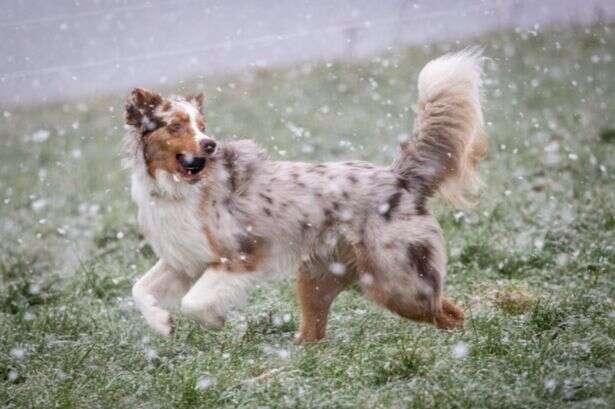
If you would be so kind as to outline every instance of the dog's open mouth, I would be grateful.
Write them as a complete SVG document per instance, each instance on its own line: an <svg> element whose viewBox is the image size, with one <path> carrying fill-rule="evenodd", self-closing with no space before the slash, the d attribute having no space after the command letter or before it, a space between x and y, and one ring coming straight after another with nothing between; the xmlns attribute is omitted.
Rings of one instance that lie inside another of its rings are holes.
<svg viewBox="0 0 615 409"><path fill-rule="evenodd" d="M181 174L186 178L191 180L198 179L200 172L204 169L206 162L206 157L197 156L186 154L177 154L176 158L180 165Z"/></svg>

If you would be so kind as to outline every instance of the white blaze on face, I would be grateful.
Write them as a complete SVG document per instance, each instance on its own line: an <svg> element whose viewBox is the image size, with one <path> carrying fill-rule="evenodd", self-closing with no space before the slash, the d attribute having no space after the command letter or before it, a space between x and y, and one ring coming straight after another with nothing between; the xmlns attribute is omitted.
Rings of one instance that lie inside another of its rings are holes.
<svg viewBox="0 0 615 409"><path fill-rule="evenodd" d="M190 126L194 133L196 141L198 145L203 139L210 139L198 128L197 120L200 114L196 107L194 107L190 102L184 101L179 102L179 103L189 116L190 120Z"/></svg>

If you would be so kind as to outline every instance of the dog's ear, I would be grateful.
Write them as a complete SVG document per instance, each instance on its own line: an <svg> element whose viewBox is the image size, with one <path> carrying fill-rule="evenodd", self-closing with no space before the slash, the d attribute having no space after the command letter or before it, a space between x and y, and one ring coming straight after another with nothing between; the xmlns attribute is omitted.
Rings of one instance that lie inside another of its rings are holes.
<svg viewBox="0 0 615 409"><path fill-rule="evenodd" d="M125 121L127 125L131 125L139 128L146 129L151 128L151 124L156 123L155 119L153 117L153 112L163 101L162 97L156 93L145 89L135 88L132 91L125 105Z"/></svg>
<svg viewBox="0 0 615 409"><path fill-rule="evenodd" d="M198 111L202 113L203 106L204 102L204 94L202 93L197 93L199 94L190 95L186 96L186 100L194 106Z"/></svg>

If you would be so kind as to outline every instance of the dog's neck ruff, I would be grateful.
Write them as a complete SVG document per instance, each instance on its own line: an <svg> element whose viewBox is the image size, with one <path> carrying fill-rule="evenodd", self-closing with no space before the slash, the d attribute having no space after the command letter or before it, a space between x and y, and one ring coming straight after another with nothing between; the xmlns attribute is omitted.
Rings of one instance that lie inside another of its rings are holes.
<svg viewBox="0 0 615 409"><path fill-rule="evenodd" d="M190 184L182 180L176 180L169 172L158 171L155 180L143 169L134 168L132 175L131 195L138 208L138 224L158 257L165 260L173 269L184 272L190 276L197 277L203 272L207 264L215 260L213 252L203 233L202 206L202 182Z"/></svg>

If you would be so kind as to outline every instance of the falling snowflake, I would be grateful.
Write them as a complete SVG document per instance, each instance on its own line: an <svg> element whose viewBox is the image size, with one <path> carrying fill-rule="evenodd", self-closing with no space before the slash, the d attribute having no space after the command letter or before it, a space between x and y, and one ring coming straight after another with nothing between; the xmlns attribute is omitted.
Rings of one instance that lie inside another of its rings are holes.
<svg viewBox="0 0 615 409"><path fill-rule="evenodd" d="M13 358L18 359L20 360L25 358L26 353L24 349L22 348L15 347L10 350L10 354Z"/></svg>
<svg viewBox="0 0 615 409"><path fill-rule="evenodd" d="M45 199L41 198L34 201L31 205L33 211L38 212L42 211L47 205L47 201Z"/></svg>
<svg viewBox="0 0 615 409"><path fill-rule="evenodd" d="M346 266L343 264L338 262L334 262L329 265L329 271L334 274L340 276L345 274L346 270Z"/></svg>
<svg viewBox="0 0 615 409"><path fill-rule="evenodd" d="M353 216L352 211L348 210L349 209L345 209L340 212L340 220L345 221L349 221L351 220Z"/></svg>
<svg viewBox="0 0 615 409"><path fill-rule="evenodd" d="M556 381L553 379L546 379L544 382L544 386L546 391L550 393L553 393L557 385Z"/></svg>
<svg viewBox="0 0 615 409"><path fill-rule="evenodd" d="M458 342L458 343L454 345L452 351L452 355L454 358L461 359L466 358L469 352L469 345L463 342Z"/></svg>
<svg viewBox="0 0 615 409"><path fill-rule="evenodd" d="M46 141L49 137L50 136L50 132L46 130L41 129L32 134L31 139L34 142L38 142L38 143Z"/></svg>
<svg viewBox="0 0 615 409"><path fill-rule="evenodd" d="M281 349L277 351L277 355L282 359L288 359L290 355L289 351L288 351L284 349Z"/></svg>
<svg viewBox="0 0 615 409"><path fill-rule="evenodd" d="M198 379L196 383L195 388L200 391L204 391L210 388L214 383L214 382L213 378L207 376L203 376Z"/></svg>
<svg viewBox="0 0 615 409"><path fill-rule="evenodd" d="M390 205L387 203L382 203L378 208L378 213L382 215L388 212L390 208Z"/></svg>
<svg viewBox="0 0 615 409"><path fill-rule="evenodd" d="M373 276L371 274L367 273L366 273L361 276L360 281L363 285L367 286L371 286L373 284L374 280Z"/></svg>
<svg viewBox="0 0 615 409"><path fill-rule="evenodd" d="M290 357L290 353L287 349L278 348L268 345L263 346L263 350L266 354L273 355L285 360L289 358Z"/></svg>
<svg viewBox="0 0 615 409"><path fill-rule="evenodd" d="M158 354L157 351L151 348L146 348L145 351L145 356L147 360L148 361L152 361L158 358Z"/></svg>
<svg viewBox="0 0 615 409"><path fill-rule="evenodd" d="M282 326L284 322L283 321L282 317L276 316L275 315L272 319L272 323L274 327L278 327L278 328Z"/></svg>

